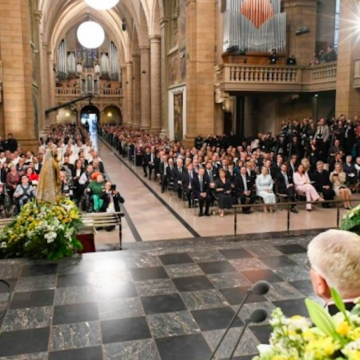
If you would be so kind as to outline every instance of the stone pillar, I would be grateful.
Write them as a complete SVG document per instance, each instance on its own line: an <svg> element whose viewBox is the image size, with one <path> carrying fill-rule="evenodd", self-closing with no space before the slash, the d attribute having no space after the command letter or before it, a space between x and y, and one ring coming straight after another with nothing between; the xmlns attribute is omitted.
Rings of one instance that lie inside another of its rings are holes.
<svg viewBox="0 0 360 360"><path fill-rule="evenodd" d="M186 100L186 116L187 122L185 140L186 147L194 144L194 138L198 135L206 136L214 133L215 106L214 105L214 51L216 43L215 28L216 28L215 15L217 8L216 3L205 0L187 0L186 7L186 40L187 60L186 89L187 93Z"/></svg>
<svg viewBox="0 0 360 360"><path fill-rule="evenodd" d="M288 50L289 53L293 53L297 59L297 64L307 66L311 58L316 49L317 10L317 0L282 0L283 10L287 15ZM311 29L310 33L299 36L295 35L296 30L305 25Z"/></svg>
<svg viewBox="0 0 360 360"><path fill-rule="evenodd" d="M139 129L141 124L141 91L140 87L141 83L140 56L140 54L133 54L133 127L137 129Z"/></svg>
<svg viewBox="0 0 360 360"><path fill-rule="evenodd" d="M126 80L127 98L126 100L127 104L126 106L127 110L127 114L126 125L132 127L133 125L133 66L132 62L128 62L127 64L126 62Z"/></svg>
<svg viewBox="0 0 360 360"><path fill-rule="evenodd" d="M154 36L156 35L150 37L150 53L151 75L151 126L150 130L153 132L158 132L161 128L161 65L161 42L160 36Z"/></svg>
<svg viewBox="0 0 360 360"><path fill-rule="evenodd" d="M127 126L127 121L128 115L127 111L128 107L127 98L128 100L127 81L127 71L126 66L122 66L121 68L122 80L122 86L123 94L122 105L123 103L122 110L123 122L121 123L125 126Z"/></svg>
<svg viewBox="0 0 360 360"><path fill-rule="evenodd" d="M47 125L47 120L45 114L45 110L50 108L50 97L49 89L50 85L49 80L49 58L47 53L48 51L48 42L44 41L43 34L41 34L41 48L40 52L41 58L41 82L42 102L42 106L44 117L44 121L42 125L43 126L39 126L40 131L44 130Z"/></svg>
<svg viewBox="0 0 360 360"><path fill-rule="evenodd" d="M57 105L56 102L55 98L56 84L56 80L54 68L54 62L51 51L47 51L48 59L48 70L49 74L48 78L49 80L47 90L44 86L44 91L48 91L49 93L49 108L51 108ZM46 122L45 120L46 127L50 126L52 124L56 123L56 118L57 112L52 112L46 116Z"/></svg>
<svg viewBox="0 0 360 360"><path fill-rule="evenodd" d="M29 0L0 0L0 22L1 26L0 39L0 45L3 64L3 93L4 125L5 134L12 133L24 149L36 151L38 150L37 138L35 132L35 122L33 102L32 85L33 80L32 73L32 55L30 45L30 36L29 32L30 26Z"/></svg>
<svg viewBox="0 0 360 360"><path fill-rule="evenodd" d="M150 79L150 47L140 47L141 61L141 124L140 128L146 130L150 129L151 121L151 108L150 110L151 102Z"/></svg>
<svg viewBox="0 0 360 360"><path fill-rule="evenodd" d="M161 38L161 96L162 100L161 103L162 107L161 120L161 136L169 136L169 130L168 115L169 111L168 92L168 53L169 47L168 43L169 39L168 40L169 28L169 22L167 18L163 18L160 20Z"/></svg>
<svg viewBox="0 0 360 360"><path fill-rule="evenodd" d="M353 88L354 72L354 59L359 57L358 42L357 44L358 33L354 29L354 25L357 21L358 9L358 5L353 0L341 0L340 19L340 26L337 67L336 96L336 116L343 114L350 117L360 114L360 95L358 91Z"/></svg>

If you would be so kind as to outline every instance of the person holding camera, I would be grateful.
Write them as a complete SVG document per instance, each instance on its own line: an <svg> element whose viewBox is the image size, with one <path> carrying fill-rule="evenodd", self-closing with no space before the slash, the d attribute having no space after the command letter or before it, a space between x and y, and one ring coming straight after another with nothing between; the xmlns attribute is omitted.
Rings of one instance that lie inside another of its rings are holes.
<svg viewBox="0 0 360 360"><path fill-rule="evenodd" d="M104 209L106 209L106 212L112 213L113 212L120 212L120 204L122 204L126 201L124 199L116 189L116 184L112 184L109 180L105 185L106 199L104 205Z"/></svg>

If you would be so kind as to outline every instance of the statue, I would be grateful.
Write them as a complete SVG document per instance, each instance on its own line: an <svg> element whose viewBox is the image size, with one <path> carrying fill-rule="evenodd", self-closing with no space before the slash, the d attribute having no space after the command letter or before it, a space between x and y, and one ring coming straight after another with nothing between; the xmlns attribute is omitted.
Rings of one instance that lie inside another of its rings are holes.
<svg viewBox="0 0 360 360"><path fill-rule="evenodd" d="M57 152L55 148L49 148L46 152L42 169L37 189L37 194L36 198L38 202L44 202L54 204L61 199L61 194L60 171L59 162L57 159Z"/></svg>

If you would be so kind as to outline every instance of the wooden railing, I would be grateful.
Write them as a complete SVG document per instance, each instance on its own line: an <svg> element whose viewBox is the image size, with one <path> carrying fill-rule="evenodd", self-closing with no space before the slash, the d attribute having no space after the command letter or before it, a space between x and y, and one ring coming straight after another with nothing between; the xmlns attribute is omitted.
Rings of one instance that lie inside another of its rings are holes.
<svg viewBox="0 0 360 360"><path fill-rule="evenodd" d="M215 84L221 87L226 91L305 91L330 90L335 88L337 72L337 62L322 64L311 67L290 66L280 65L258 65L236 64L225 64L215 67ZM360 79L360 62L359 64L359 81ZM272 85L268 87L264 87L264 85Z"/></svg>

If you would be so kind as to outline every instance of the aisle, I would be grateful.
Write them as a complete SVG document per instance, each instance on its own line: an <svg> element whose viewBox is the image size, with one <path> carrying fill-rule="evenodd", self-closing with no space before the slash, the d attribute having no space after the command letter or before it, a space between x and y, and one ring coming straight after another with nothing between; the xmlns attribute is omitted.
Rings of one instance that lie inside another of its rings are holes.
<svg viewBox="0 0 360 360"><path fill-rule="evenodd" d="M125 209L127 225L124 231L124 241L131 241L128 232L132 232L133 237L135 241L163 240L168 239L181 239L194 237L190 231L186 229L183 225L141 182L101 141L98 141L97 146L107 174L113 183L115 183L125 200ZM104 238L102 242L106 241L106 234L101 234Z"/></svg>

